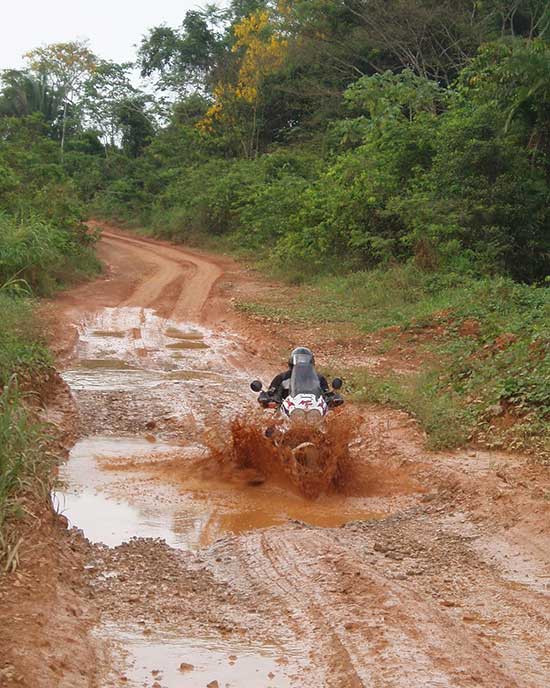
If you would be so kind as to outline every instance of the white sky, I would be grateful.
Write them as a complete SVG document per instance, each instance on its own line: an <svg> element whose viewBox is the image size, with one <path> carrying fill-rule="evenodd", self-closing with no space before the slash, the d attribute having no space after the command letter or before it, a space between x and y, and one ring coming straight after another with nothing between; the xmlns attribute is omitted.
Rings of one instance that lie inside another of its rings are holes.
<svg viewBox="0 0 550 688"><path fill-rule="evenodd" d="M187 10L197 8L207 3L200 0L50 0L12 0L2 2L0 26L0 69L17 68L23 65L22 55L33 48L44 44L89 38L92 51L102 58L121 62L133 60L142 36L151 28L164 23L175 28L180 25Z"/></svg>

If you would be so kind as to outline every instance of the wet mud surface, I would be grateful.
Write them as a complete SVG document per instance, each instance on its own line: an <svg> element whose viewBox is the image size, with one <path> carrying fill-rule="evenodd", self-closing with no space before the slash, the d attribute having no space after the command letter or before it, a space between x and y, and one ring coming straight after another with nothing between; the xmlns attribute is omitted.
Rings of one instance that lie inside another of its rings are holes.
<svg viewBox="0 0 550 688"><path fill-rule="evenodd" d="M114 266L107 281L70 298L66 311L76 327L62 372L77 405L81 435L61 471L54 501L69 523L71 549L83 563L79 583L98 618L89 641L102 647L95 671L64 682L9 683L5 685L36 685L245 688L322 686L328 688L495 687L546 688L550 671L549 483L541 470L511 455L470 450L430 455L415 422L402 413L376 407L345 409L333 419L332 439L347 443L346 452L327 451L327 461L337 454L336 469L308 498L303 489L307 476L297 476L274 460L285 459L265 442L264 427L276 421L257 414L248 381L277 372L278 359L269 355L278 345L229 311L228 303L238 288L252 288L233 266L157 242L145 241L108 231L101 247Z"/></svg>
<svg viewBox="0 0 550 688"><path fill-rule="evenodd" d="M149 308L124 307L103 309L79 325L78 341L70 364L61 374L74 395L86 435L76 443L60 473L60 486L53 498L57 509L89 542L91 586L105 611L97 636L108 641L119 659L114 676L106 672L105 681L133 685L205 685L218 679L220 685L292 686L307 668L308 650L295 639L292 647L277 633L271 632L269 617L259 625L255 608L245 625L241 616L250 605L227 594L227 586L208 573L201 556L215 543L271 527L338 528L350 522L384 518L389 506L355 488L354 496L327 482L322 499L307 499L307 475L293 482L283 469L280 453L264 433L270 420L255 411L254 397L248 390L248 376L226 360L239 343L201 327L162 318ZM334 438L347 450L351 436L341 419ZM326 454L338 461L339 453L327 449ZM179 614L186 616L184 635ZM182 592L180 578L187 582Z"/></svg>

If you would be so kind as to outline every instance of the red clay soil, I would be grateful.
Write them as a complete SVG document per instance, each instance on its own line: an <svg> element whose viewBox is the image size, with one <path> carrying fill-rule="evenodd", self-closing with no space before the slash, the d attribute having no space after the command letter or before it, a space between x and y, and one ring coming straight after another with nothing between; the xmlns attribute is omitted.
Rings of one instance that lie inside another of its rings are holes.
<svg viewBox="0 0 550 688"><path fill-rule="evenodd" d="M342 527L318 527L296 519L275 527L251 529L185 553L163 542L141 538L113 548L90 543L45 508L34 507L24 534L20 569L0 581L0 686L38 688L134 685L114 644L92 628L139 628L143 637L174 633L255 647L260 643L280 648L279 666L297 664L284 685L301 686L401 688L448 687L547 688L550 671L550 525L550 484L547 471L519 455L468 450L435 454L426 450L422 432L406 414L375 406L355 409L352 451L356 480L343 491L343 499L361 496L381 515L377 518L353 521ZM98 251L107 268L103 277L65 293L43 306L60 366L65 367L74 355L80 324L102 309L151 308L162 318L206 326L220 337L237 337L225 358L231 370L266 377L280 367L282 352L303 341L315 348L319 343L312 328L270 328L234 310L234 301L266 286L230 259L134 236L105 226ZM192 440L198 432L190 421L156 426L138 392L126 397L73 394L84 432L116 431L138 421L169 438ZM115 489L136 491L136 484L177 489L181 470L170 456L143 464L128 460L128 479ZM46 417L72 432L79 427L66 394L59 393L47 403ZM189 684L171 681L163 657L142 685L168 686ZM192 676L193 656L181 658L181 676ZM337 356L337 351L320 350L321 365ZM243 684L252 687L271 685L265 676ZM212 675L212 684L224 685L224 675ZM360 356L358 343L343 343Z"/></svg>

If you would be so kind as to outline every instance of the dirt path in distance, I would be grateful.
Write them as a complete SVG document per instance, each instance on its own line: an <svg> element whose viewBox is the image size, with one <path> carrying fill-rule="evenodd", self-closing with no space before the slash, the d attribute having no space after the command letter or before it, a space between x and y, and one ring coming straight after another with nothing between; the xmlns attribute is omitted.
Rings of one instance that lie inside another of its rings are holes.
<svg viewBox="0 0 550 688"><path fill-rule="evenodd" d="M54 498L76 529L58 535L73 554L73 594L80 595L90 621L76 643L95 653L97 666L65 680L59 667L40 673L10 648L10 669L0 686L34 686L267 687L385 688L442 687L547 688L550 671L550 624L549 479L543 469L511 454L468 450L437 454L426 451L419 427L405 414L378 407L344 409L359 432L352 448L356 480L311 503L277 480L252 485L248 475L221 472L208 461L207 443L228 441L227 424L237 413L255 406L247 381L277 372L283 351L301 342L304 331L269 332L232 308L233 301L266 285L230 260L105 228L99 254L108 265L106 277L68 292L49 304L62 372L79 412L79 439L62 471L63 486ZM19 630L27 629L43 666L51 660L53 649L40 643L42 625L25 610ZM319 368L333 357L332 351L318 351ZM309 327L307 344L315 348L315 337ZM37 616L45 610L37 600Z"/></svg>

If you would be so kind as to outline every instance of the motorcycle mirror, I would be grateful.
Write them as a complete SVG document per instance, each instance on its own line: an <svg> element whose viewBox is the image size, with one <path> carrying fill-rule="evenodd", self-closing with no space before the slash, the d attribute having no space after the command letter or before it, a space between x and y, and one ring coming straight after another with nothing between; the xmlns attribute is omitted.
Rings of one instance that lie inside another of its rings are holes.
<svg viewBox="0 0 550 688"><path fill-rule="evenodd" d="M342 388L343 384L343 382L341 378L336 378L332 381L332 385L333 389L338 390Z"/></svg>
<svg viewBox="0 0 550 688"><path fill-rule="evenodd" d="M254 380L250 385L250 388L255 392L259 392L262 390L263 386L262 382L258 380Z"/></svg>

